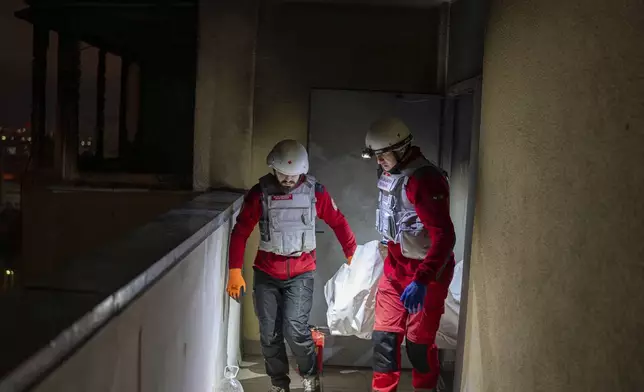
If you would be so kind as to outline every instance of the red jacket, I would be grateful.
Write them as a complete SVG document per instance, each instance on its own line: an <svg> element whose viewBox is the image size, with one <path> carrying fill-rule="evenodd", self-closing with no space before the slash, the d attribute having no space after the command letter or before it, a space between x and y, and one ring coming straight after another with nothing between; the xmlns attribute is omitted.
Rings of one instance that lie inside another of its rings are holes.
<svg viewBox="0 0 644 392"><path fill-rule="evenodd" d="M399 244L388 242L388 256L385 261L384 272L387 276L398 281L401 285L405 286L413 280L425 285L436 279L436 275L446 262L445 273L441 274L441 281L445 281L449 284L454 266L453 248L455 243L455 234L453 224L450 216L449 187L447 179L437 170L420 170L409 178L405 191L409 200L414 206L421 221L428 232L432 244L424 260L409 259L403 256ZM417 147L413 147L410 156L401 164L402 168L408 162L423 154Z"/></svg>
<svg viewBox="0 0 644 392"><path fill-rule="evenodd" d="M262 215L261 190L258 183L247 194L231 235L229 251L229 268L242 268L244 252L246 247L247 240L254 228L258 223ZM277 279L283 280L288 279L306 272L316 270L316 258L315 251L303 254L298 257L288 257L258 250L254 264L256 268ZM315 193L317 216L328 224L334 232L342 247L344 253L347 258L353 255L357 246L355 237L346 219L337 207L329 194L322 185L317 184Z"/></svg>

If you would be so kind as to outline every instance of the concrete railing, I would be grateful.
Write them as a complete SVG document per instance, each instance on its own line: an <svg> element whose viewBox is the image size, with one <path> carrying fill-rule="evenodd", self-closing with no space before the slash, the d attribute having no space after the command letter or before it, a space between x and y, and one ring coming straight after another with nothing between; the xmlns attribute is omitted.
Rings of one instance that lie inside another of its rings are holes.
<svg viewBox="0 0 644 392"><path fill-rule="evenodd" d="M227 253L229 236L235 216L241 204L241 193L217 192L198 197L181 209L170 211L148 225L128 235L108 249L73 263L70 270L57 277L57 282L68 291L82 292L88 290L95 296L106 293L94 306L89 306L72 325L67 325L37 351L21 362L0 381L0 391L77 392L143 392L197 392L212 391L215 383L222 378L224 366L237 364L240 358L240 305L226 296L224 288L227 277ZM129 270L107 273L110 257L132 258L146 254L146 246L156 252L165 248L164 255L145 266L140 260L138 270L129 263L121 262L113 266L131 265ZM115 282L120 278L124 281L120 284Z"/></svg>

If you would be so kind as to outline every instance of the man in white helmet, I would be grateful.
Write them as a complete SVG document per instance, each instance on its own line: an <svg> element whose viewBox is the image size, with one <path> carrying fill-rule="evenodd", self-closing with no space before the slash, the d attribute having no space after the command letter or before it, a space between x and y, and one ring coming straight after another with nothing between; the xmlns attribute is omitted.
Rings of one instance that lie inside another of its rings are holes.
<svg viewBox="0 0 644 392"><path fill-rule="evenodd" d="M380 281L376 298L376 317L372 339L374 348L372 389L379 392L396 392L400 376L400 346L406 337L407 354L413 367L412 384L416 391L432 390L436 387L439 376L439 361L435 338L444 309L444 303L453 274L454 264L453 248L455 241L455 234L449 211L449 186L446 173L425 158L419 148L411 145L412 136L406 125L398 118L384 118L372 124L366 136L366 148L363 152L364 158L376 156L379 167L379 200L376 227L387 246L383 277Z"/></svg>
<svg viewBox="0 0 644 392"><path fill-rule="evenodd" d="M296 359L299 371L303 378L305 392L319 391L320 386L314 344L308 322L312 304L316 263L316 217L321 218L332 228L349 262L356 248L355 237L346 220L325 188L308 174L309 164L306 149L299 143L293 140L285 140L278 143L268 155L267 164L274 172L261 178L246 196L230 238L228 295L236 299L242 296L246 287L241 271L247 239L258 222L260 227L260 244L254 265L254 293L255 310L259 320L261 345L267 374L271 377L272 386L269 392L289 392L289 368L284 341L286 339Z"/></svg>

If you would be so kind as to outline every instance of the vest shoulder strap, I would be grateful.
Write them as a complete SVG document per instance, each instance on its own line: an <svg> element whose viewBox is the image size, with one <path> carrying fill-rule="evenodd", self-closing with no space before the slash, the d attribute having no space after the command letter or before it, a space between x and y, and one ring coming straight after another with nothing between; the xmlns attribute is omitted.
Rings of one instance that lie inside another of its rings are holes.
<svg viewBox="0 0 644 392"><path fill-rule="evenodd" d="M274 175L268 174L259 179L259 184L263 194L268 195L277 194L282 192L282 190Z"/></svg>
<svg viewBox="0 0 644 392"><path fill-rule="evenodd" d="M324 191L324 187L322 184L318 183L316 178L314 176L310 175L306 175L306 179L305 182L310 186L311 192L311 201L312 205L316 203L317 199L316 198L316 192L322 192Z"/></svg>
<svg viewBox="0 0 644 392"><path fill-rule="evenodd" d="M425 173L432 173L432 172L445 178L445 179L449 179L447 172L442 169L432 162L423 157L419 157L413 161L403 169L402 168L401 173L406 177L403 185L406 185L409 180L409 178L415 175L421 175Z"/></svg>
<svg viewBox="0 0 644 392"><path fill-rule="evenodd" d="M305 174L305 181L303 181L309 185L309 186L314 187L317 185L317 181L315 177L307 174L306 176Z"/></svg>
<svg viewBox="0 0 644 392"><path fill-rule="evenodd" d="M264 222L268 222L268 201L269 195L277 193L276 188L276 181L273 175L267 174L259 179L259 184L261 191L262 217L259 219Z"/></svg>
<svg viewBox="0 0 644 392"><path fill-rule="evenodd" d="M315 187L315 192L319 193L323 193L325 190L325 186L318 182L316 182Z"/></svg>

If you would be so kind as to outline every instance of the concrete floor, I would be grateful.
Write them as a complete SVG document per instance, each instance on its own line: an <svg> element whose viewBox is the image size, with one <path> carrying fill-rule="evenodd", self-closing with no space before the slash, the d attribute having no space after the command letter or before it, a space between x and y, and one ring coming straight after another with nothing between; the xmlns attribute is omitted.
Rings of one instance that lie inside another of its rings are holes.
<svg viewBox="0 0 644 392"><path fill-rule="evenodd" d="M324 367L324 374L321 379L323 392L371 392L371 377L372 373L371 369L358 368L354 369L341 367L329 367ZM263 360L261 357L248 357L242 363L242 368L238 374L238 378L241 382L245 392L267 392L270 385L270 380L265 373ZM403 372L398 392L412 392L411 381L411 372ZM293 361L291 361L291 392L302 391L301 380L293 368Z"/></svg>

